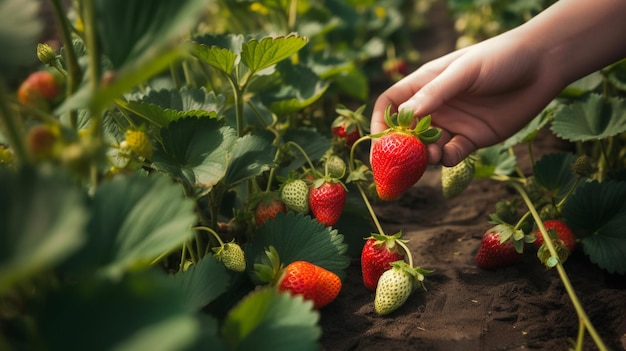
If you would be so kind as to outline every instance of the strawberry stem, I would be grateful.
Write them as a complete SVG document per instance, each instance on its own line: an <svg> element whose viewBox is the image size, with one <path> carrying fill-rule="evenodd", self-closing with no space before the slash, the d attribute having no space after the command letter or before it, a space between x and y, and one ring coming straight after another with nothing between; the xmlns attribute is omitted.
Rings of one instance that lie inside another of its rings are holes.
<svg viewBox="0 0 626 351"><path fill-rule="evenodd" d="M579 318L579 327L587 330L594 341L599 350L604 351L607 349L588 317L577 296L575 291L561 262L557 258L556 268L571 301ZM523 187L518 182L511 182L511 184L520 194L532 215L539 229L550 254L554 257L559 258L551 239L544 225L542 220ZM577 349L581 349L582 345L582 338L579 331L579 338L577 346Z"/></svg>
<svg viewBox="0 0 626 351"><path fill-rule="evenodd" d="M198 230L203 230L209 232L218 242L220 246L224 246L224 242L221 239L218 233L216 232L212 229L208 227L204 226L199 226L192 228Z"/></svg>
<svg viewBox="0 0 626 351"><path fill-rule="evenodd" d="M310 168L319 175L320 174L316 169L309 157L308 155L301 146L296 143L292 141L290 141L286 142L287 145L291 145L293 146L300 151L300 152L304 157Z"/></svg>
<svg viewBox="0 0 626 351"><path fill-rule="evenodd" d="M405 251L406 255L405 255L408 259L408 264L412 269L415 268L413 264L413 262L412 255L410 250L407 246L403 241L398 239L397 241L396 239L396 243Z"/></svg>

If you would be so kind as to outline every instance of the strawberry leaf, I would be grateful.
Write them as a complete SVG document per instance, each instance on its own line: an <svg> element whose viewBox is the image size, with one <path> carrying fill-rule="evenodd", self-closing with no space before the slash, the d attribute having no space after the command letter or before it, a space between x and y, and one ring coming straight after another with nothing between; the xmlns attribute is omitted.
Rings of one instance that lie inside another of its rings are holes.
<svg viewBox="0 0 626 351"><path fill-rule="evenodd" d="M599 94L591 94L587 99L583 100L577 101L556 111L551 129L556 135L564 139L572 141L583 141L604 139L621 133L626 131L626 116L623 112L626 108L626 104L623 99L617 98L605 98Z"/></svg>
<svg viewBox="0 0 626 351"><path fill-rule="evenodd" d="M180 271L172 276L173 284L179 287L185 295L183 302L189 309L198 311L222 294L226 292L230 282L230 277L226 267L211 255L206 255L195 265L193 265L186 270Z"/></svg>
<svg viewBox="0 0 626 351"><path fill-rule="evenodd" d="M335 273L341 278L345 277L345 270L348 266L350 261L345 254L347 247L343 240L343 236L333 229L322 224L308 216L289 212L286 214L280 213L273 219L268 220L260 227L251 241L246 247L246 260L249 264L248 271L253 280L261 284L254 273L253 264L258 263L265 263L265 250L269 247L274 247L278 253L281 263L285 265L297 260L308 261Z"/></svg>
<svg viewBox="0 0 626 351"><path fill-rule="evenodd" d="M291 34L286 36L272 37L265 37L260 40L254 39L247 42L243 43L241 54L241 58L243 62L250 70L252 74L274 65L283 60L293 55L306 45L309 39L296 34Z"/></svg>
<svg viewBox="0 0 626 351"><path fill-rule="evenodd" d="M221 112L224 101L224 96L217 96L212 92L207 92L204 88L198 89L189 89L185 87L179 90L167 90L151 91L139 101L119 102L125 109L160 127L167 127L171 122L188 117L217 117Z"/></svg>
<svg viewBox="0 0 626 351"><path fill-rule="evenodd" d="M131 269L144 268L157 257L178 247L192 236L191 227L196 219L193 200L185 197L181 186L162 174L144 175L138 173L127 177L115 178L100 185L92 198L92 216L87 228L88 239L85 247L69 260L65 267L70 272L83 273L87 272L114 278L118 278Z"/></svg>
<svg viewBox="0 0 626 351"><path fill-rule="evenodd" d="M312 302L303 300L301 296L292 297L289 293L281 293L271 288L264 288L251 293L232 309L226 317L221 330L224 342L229 346L229 350L264 350L287 351L293 350L296 344L298 350L319 350L318 340L321 335L321 328L317 325L319 318L319 313L313 309Z"/></svg>
<svg viewBox="0 0 626 351"><path fill-rule="evenodd" d="M626 182L606 182L600 183L595 181L582 184L568 200L563 208L563 214L568 224L577 236L581 238L584 251L594 263L611 273L622 274L626 272L626 233L624 229L626 225Z"/></svg>
<svg viewBox="0 0 626 351"><path fill-rule="evenodd" d="M153 272L144 272L125 277L121 281L99 280L90 280L75 282L60 290L56 290L46 295L46 300L38 311L37 325L41 327L42 342L48 349L89 350L98 349L109 350L184 350L193 345L201 336L205 338L206 334L213 335L211 349L221 350L216 328L204 328L208 325L201 325L197 312L189 309L182 303L185 296L164 275ZM81 331L73 334L71 338L66 337L68 329ZM84 321L87 315L98 323Z"/></svg>
<svg viewBox="0 0 626 351"><path fill-rule="evenodd" d="M155 169L167 173L175 179L182 181L189 188L200 187L207 191L224 177L227 168L229 154L237 139L235 130L213 119L205 118L186 118L170 123L167 128L161 129L161 136L162 142L155 148L153 165Z"/></svg>
<svg viewBox="0 0 626 351"><path fill-rule="evenodd" d="M88 214L84 196L69 179L58 173L45 173L27 169L16 173L0 167L0 230L0 294L20 282L43 270L47 270L57 266L60 262L79 249L85 241L85 230Z"/></svg>
<svg viewBox="0 0 626 351"><path fill-rule="evenodd" d="M237 54L232 50L227 48L219 47L215 45L208 46L198 42L192 42L191 51L194 56L204 62L216 68L226 74L230 75L238 58ZM239 35L240 40L244 38Z"/></svg>
<svg viewBox="0 0 626 351"><path fill-rule="evenodd" d="M501 145L495 145L490 147L484 148L477 151L478 160L475 164L475 178L487 178L493 175L508 175L515 171L516 164L516 158L514 154L508 152L508 148L505 148Z"/></svg>
<svg viewBox="0 0 626 351"><path fill-rule="evenodd" d="M536 163L533 169L533 173L537 183L547 190L552 191L556 199L561 199L568 192L575 181L575 176L572 167L576 159L576 155L569 153L560 153L558 154L549 154L545 155L538 161Z"/></svg>
<svg viewBox="0 0 626 351"><path fill-rule="evenodd" d="M272 166L276 152L276 147L272 145L272 141L257 135L245 135L244 137L238 138L230 153L231 160L224 178L224 182L230 187L242 181L258 175L267 170Z"/></svg>

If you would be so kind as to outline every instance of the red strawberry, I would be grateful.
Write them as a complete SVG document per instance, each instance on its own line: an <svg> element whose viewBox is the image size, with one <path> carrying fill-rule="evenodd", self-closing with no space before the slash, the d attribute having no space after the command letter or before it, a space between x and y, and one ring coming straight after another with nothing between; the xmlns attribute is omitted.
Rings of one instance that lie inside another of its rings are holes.
<svg viewBox="0 0 626 351"><path fill-rule="evenodd" d="M254 213L255 221L258 226L262 225L266 221L269 219L273 219L279 212L287 213L287 208L285 204L276 194L272 193L263 197L262 197L256 206Z"/></svg>
<svg viewBox="0 0 626 351"><path fill-rule="evenodd" d="M279 291L288 291L293 295L302 295L304 299L311 300L314 304L314 308L319 309L325 306L334 300L340 292L342 285L340 278L334 273L309 262L303 261L294 261L285 267L284 272L278 283L278 287Z"/></svg>
<svg viewBox="0 0 626 351"><path fill-rule="evenodd" d="M501 224L488 229L482 237L481 244L475 258L476 264L481 268L491 270L514 264L522 259L523 246L524 242L517 237L524 237L522 230L515 230L511 225Z"/></svg>
<svg viewBox="0 0 626 351"><path fill-rule="evenodd" d="M347 195L345 186L340 181L329 178L321 178L314 181L310 188L308 198L310 210L314 217L320 222L328 226L332 226L339 220L345 204Z"/></svg>
<svg viewBox="0 0 626 351"><path fill-rule="evenodd" d="M383 71L386 76L393 79L397 80L405 76L409 73L407 62L401 58L387 58L383 63Z"/></svg>
<svg viewBox="0 0 626 351"><path fill-rule="evenodd" d="M574 249L576 244L576 237L572 231L563 221L555 219L543 221L544 226L553 240L567 248L571 253ZM540 248L544 241L543 237L538 228L534 232L536 239L533 243L534 247L538 249Z"/></svg>
<svg viewBox="0 0 626 351"><path fill-rule="evenodd" d="M424 173L428 163L426 144L436 141L441 136L441 130L430 127L430 116L420 119L415 128L411 128L414 119L413 110L403 110L396 114L390 115L389 107L385 114L385 119L390 128L383 132L381 137L373 144L371 155L371 165L377 192L381 200L392 200L396 198L416 183ZM398 124L396 125L393 120L397 116Z"/></svg>
<svg viewBox="0 0 626 351"><path fill-rule="evenodd" d="M398 249L397 240L399 240L401 232L393 236L390 236L378 234L374 234L368 238L362 249L361 258L361 266L363 282L366 288L370 290L375 290L381 275L387 270L391 268L391 263L396 261L403 260L404 256Z"/></svg>
<svg viewBox="0 0 626 351"><path fill-rule="evenodd" d="M17 92L18 100L27 105L39 107L47 107L50 101L54 100L59 94L61 90L59 82L53 73L46 71L37 71L30 74L22 83L19 87Z"/></svg>
<svg viewBox="0 0 626 351"><path fill-rule="evenodd" d="M346 145L351 146L361 137L363 132L367 130L368 120L362 114L365 108L365 104L354 111L349 110L343 106L339 106L336 111L339 115L335 119L331 125L331 134L337 139L345 139Z"/></svg>

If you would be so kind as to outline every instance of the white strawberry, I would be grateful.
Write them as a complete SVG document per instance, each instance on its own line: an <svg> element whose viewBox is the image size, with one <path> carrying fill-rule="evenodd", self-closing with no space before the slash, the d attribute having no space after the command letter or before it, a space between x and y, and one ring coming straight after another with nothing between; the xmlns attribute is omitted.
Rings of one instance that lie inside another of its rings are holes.
<svg viewBox="0 0 626 351"><path fill-rule="evenodd" d="M391 262L392 268L384 272L379 279L376 290L374 305L376 313L380 315L385 315L394 311L403 305L414 291L419 287L423 287L424 274L431 273L429 271L418 268L412 268L404 261Z"/></svg>

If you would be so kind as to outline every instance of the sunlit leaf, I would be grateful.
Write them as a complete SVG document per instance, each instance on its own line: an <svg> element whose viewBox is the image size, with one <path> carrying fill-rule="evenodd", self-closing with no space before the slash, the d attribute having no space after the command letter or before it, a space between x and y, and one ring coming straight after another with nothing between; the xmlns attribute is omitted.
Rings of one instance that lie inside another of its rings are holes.
<svg viewBox="0 0 626 351"><path fill-rule="evenodd" d="M604 98L599 94L591 94L587 99L575 102L556 111L551 129L556 135L564 139L572 141L582 141L604 139L608 137L616 135L626 131L626 116L623 112L626 108L626 104L621 98Z"/></svg>
<svg viewBox="0 0 626 351"><path fill-rule="evenodd" d="M247 42L243 43L241 55L242 60L247 67L254 73L262 70L276 64L281 61L295 54L303 47L307 44L308 40L300 35L294 34L277 37L265 37L259 40L253 39Z"/></svg>
<svg viewBox="0 0 626 351"><path fill-rule="evenodd" d="M143 268L159 256L179 247L192 236L191 227L196 219L193 200L184 197L182 186L172 182L167 176L159 174L149 175L135 174L130 176L115 178L100 185L93 197L92 205L93 215L88 227L88 241L86 247L66 265L66 269L80 273L91 270L110 277L118 277L128 270Z"/></svg>
<svg viewBox="0 0 626 351"><path fill-rule="evenodd" d="M251 242L246 247L245 252L251 278L256 279L253 264L264 262L266 249L270 246L275 247L280 257L282 263L286 265L291 262L298 260L308 261L335 273L341 278L345 277L345 270L349 264L349 259L345 254L348 246L343 242L343 236L334 229L327 227L308 216L290 212L286 214L279 213L274 220L268 220L257 231Z"/></svg>
<svg viewBox="0 0 626 351"><path fill-rule="evenodd" d="M192 42L192 53L195 57L208 64L218 69L228 75L230 75L237 61L238 56L235 52L229 49L216 46L209 46L196 42Z"/></svg>
<svg viewBox="0 0 626 351"><path fill-rule="evenodd" d="M84 194L67 178L58 173L36 171L29 168L16 173L0 167L0 292L3 292L14 284L35 274L55 267L64 259L81 247L85 241L85 229L88 218Z"/></svg>
<svg viewBox="0 0 626 351"><path fill-rule="evenodd" d="M290 351L295 349L304 351L309 350L319 350L318 340L321 335L321 330L317 323L319 319L319 313L312 309L312 302L303 300L301 296L293 297L287 293L280 293L274 289L266 288L251 293L229 313L222 328L223 337L230 350L261 350Z"/></svg>
<svg viewBox="0 0 626 351"><path fill-rule="evenodd" d="M599 86L603 82L603 77L600 71L596 71L572 83L565 88L560 94L561 97L580 97L587 93L591 92Z"/></svg>
<svg viewBox="0 0 626 351"><path fill-rule="evenodd" d="M535 177L536 182L544 188L553 192L556 199L560 199L568 192L575 181L575 176L572 167L576 159L576 155L569 153L560 153L556 154L550 154L544 155L541 159L537 161L533 169L533 173Z"/></svg>
<svg viewBox="0 0 626 351"><path fill-rule="evenodd" d="M160 127L164 127L176 120L191 117L216 117L222 110L224 106L224 96L216 96L214 92L207 92L205 88L195 89L190 89L185 87L179 90L152 90L138 101L132 100L125 103L119 103L126 109Z"/></svg>
<svg viewBox="0 0 626 351"><path fill-rule="evenodd" d="M0 76L7 78L15 74L17 66L23 67L37 62L36 49L37 40L39 39L44 26L43 18L39 15L42 2L37 0L0 0L0 45L3 49L4 54L0 55Z"/></svg>
<svg viewBox="0 0 626 351"><path fill-rule="evenodd" d="M622 90L626 90L626 59L623 59L609 68L611 68L608 77L611 83L615 85L618 88Z"/></svg>
<svg viewBox="0 0 626 351"><path fill-rule="evenodd" d="M272 141L257 135L247 135L241 138L238 138L231 152L230 157L231 161L228 167L225 177L225 182L228 186L253 177L259 175L270 168L273 163L276 152L276 147L272 145Z"/></svg>
<svg viewBox="0 0 626 351"><path fill-rule="evenodd" d="M229 285L230 277L223 263L219 262L211 255L206 255L195 265L193 265L186 270L176 273L173 277L174 284L180 288L184 293L183 303L192 310L199 310L226 291Z"/></svg>
<svg viewBox="0 0 626 351"><path fill-rule="evenodd" d="M161 130L162 143L155 150L153 167L166 173L190 187L203 187L208 189L221 180L225 176L228 160L228 156L237 139L235 130L214 119L206 118L186 118L170 123L167 128Z"/></svg>
<svg viewBox="0 0 626 351"><path fill-rule="evenodd" d="M577 190L568 200L563 208L563 214L568 224L577 236L581 238L584 251L594 263L611 273L626 274L626 222L626 182L605 182L601 183L593 181L580 186Z"/></svg>
<svg viewBox="0 0 626 351"><path fill-rule="evenodd" d="M119 283L100 281L87 281L51 294L45 300L37 319L47 350L91 350L95 351L116 350L149 350L158 351L181 350L194 343L201 333L199 321L196 312L187 308L183 303L184 295L161 274L142 274L127 277ZM67 331L73 331L70 338Z"/></svg>

